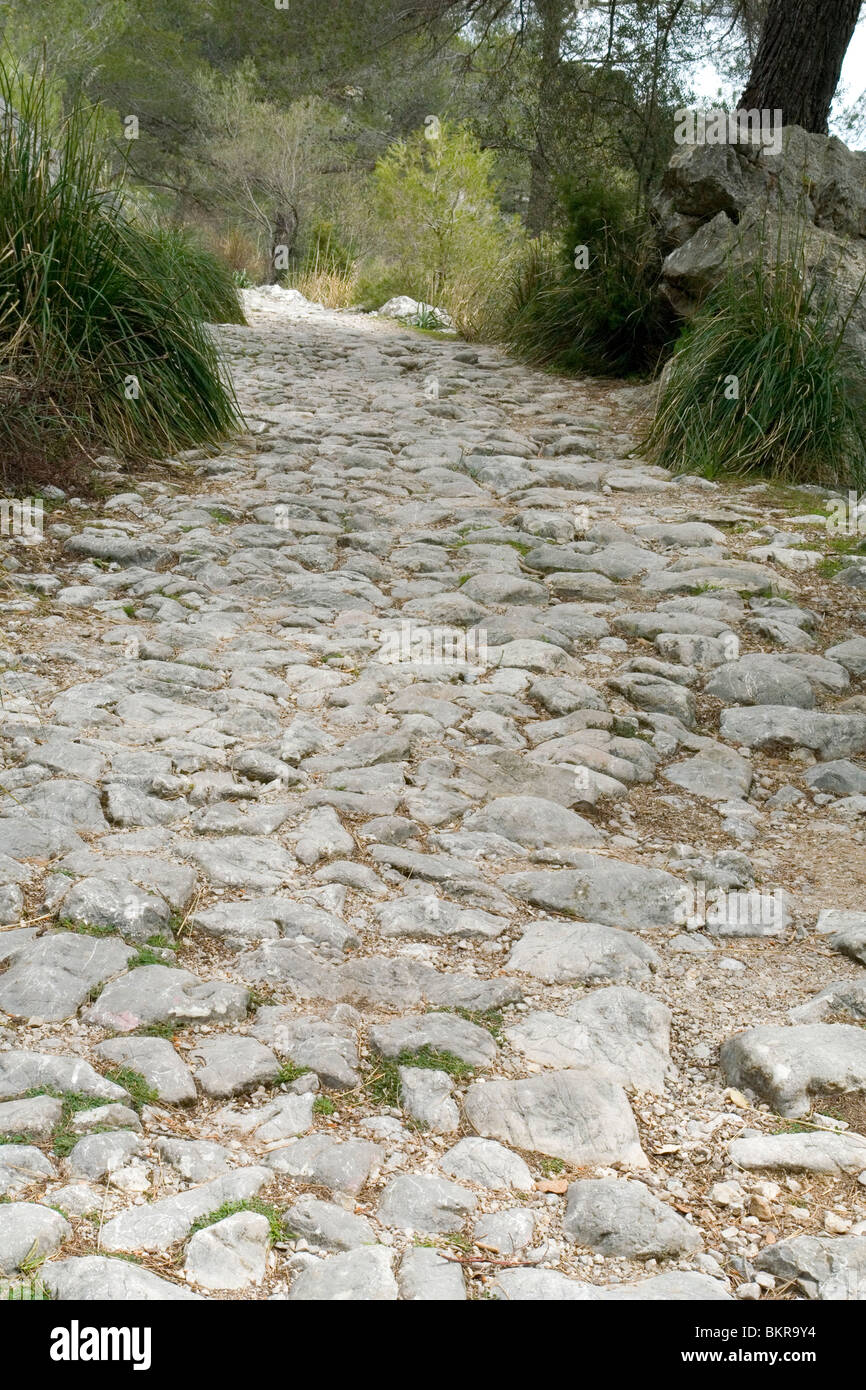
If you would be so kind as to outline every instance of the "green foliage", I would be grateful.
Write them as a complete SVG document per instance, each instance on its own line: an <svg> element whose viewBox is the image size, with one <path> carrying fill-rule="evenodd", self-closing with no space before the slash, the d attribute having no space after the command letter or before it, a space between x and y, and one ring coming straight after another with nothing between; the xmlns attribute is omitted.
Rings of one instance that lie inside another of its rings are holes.
<svg viewBox="0 0 866 1390"><path fill-rule="evenodd" d="M534 364L560 371L620 375L652 371L672 334L671 317L660 305L656 292L659 264L645 218L630 211L627 193L613 184L606 186L598 180L569 191L566 200L568 227L562 246L545 237L533 241L513 272L503 320L502 333L512 350Z"/></svg>
<svg viewBox="0 0 866 1390"><path fill-rule="evenodd" d="M274 1206L256 1197L250 1199L227 1202L211 1213L203 1216L194 1223L190 1231L190 1237L200 1231L239 1212L249 1211L265 1216L269 1223L269 1235L271 1243L287 1239L287 1234L282 1225L280 1214Z"/></svg>
<svg viewBox="0 0 866 1390"><path fill-rule="evenodd" d="M452 1053L445 1051L440 1052L425 1046L415 1052L403 1051L395 1058L379 1057L366 1080L366 1088L369 1098L377 1103L389 1106L399 1106L402 1100L399 1073L399 1067L417 1067L443 1071L457 1079L463 1079L474 1075L474 1069Z"/></svg>
<svg viewBox="0 0 866 1390"><path fill-rule="evenodd" d="M317 1115L322 1115L329 1116L335 1113L336 1107L333 1101L328 1096L317 1096L313 1103L313 1113Z"/></svg>
<svg viewBox="0 0 866 1390"><path fill-rule="evenodd" d="M154 236L155 252L163 261L161 272L166 298L185 315L209 323L245 323L233 274L229 266L204 246L189 228L173 226L157 228Z"/></svg>
<svg viewBox="0 0 866 1390"><path fill-rule="evenodd" d="M124 457L158 456L223 437L239 423L233 396L220 377L216 350L205 327L165 296L166 253L157 233L128 214L120 188L106 188L97 111L78 104L54 127L44 78L23 82L19 73L0 68L0 96L18 115L0 123L0 458L20 469L35 461L61 463L75 451L109 449Z"/></svg>
<svg viewBox="0 0 866 1390"><path fill-rule="evenodd" d="M758 473L791 483L863 488L866 484L866 384L856 359L843 340L843 329L829 285L806 271L802 241L796 241L767 263L760 251L748 265L732 265L724 281L683 332L671 361L645 445L653 461L673 470L714 477L722 473Z"/></svg>
<svg viewBox="0 0 866 1390"><path fill-rule="evenodd" d="M127 1091L130 1099L130 1103L136 1110L140 1110L146 1104L152 1104L158 1101L158 1092L148 1084L143 1075L137 1071L127 1066L122 1066L106 1072L106 1078Z"/></svg>
<svg viewBox="0 0 866 1390"><path fill-rule="evenodd" d="M397 291L444 308L459 319L489 287L491 279L501 275L514 251L517 228L501 214L493 179L494 155L481 147L467 126L442 120L438 127L430 125L408 139L396 141L376 165L372 180L372 199L381 244L395 267Z"/></svg>

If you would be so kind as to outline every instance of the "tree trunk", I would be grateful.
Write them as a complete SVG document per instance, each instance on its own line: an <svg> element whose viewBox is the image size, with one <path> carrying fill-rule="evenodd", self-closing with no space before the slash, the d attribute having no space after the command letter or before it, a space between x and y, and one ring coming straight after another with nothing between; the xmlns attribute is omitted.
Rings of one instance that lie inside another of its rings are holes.
<svg viewBox="0 0 866 1390"><path fill-rule="evenodd" d="M268 283L275 284L279 282L289 266L283 263L294 258L299 219L294 207L286 211L278 210L274 218Z"/></svg>
<svg viewBox="0 0 866 1390"><path fill-rule="evenodd" d="M567 12L572 8L568 0L536 0L535 6L541 29L534 144L530 154L530 179L527 224L531 235L537 235L549 226L553 197L550 163L546 151L548 140L555 123L555 105L559 94L561 53L562 43L566 28Z"/></svg>
<svg viewBox="0 0 866 1390"><path fill-rule="evenodd" d="M781 110L783 125L798 125L810 132L827 135L829 112L839 80L844 58L859 17L862 0L770 0L765 22L749 81L739 105L743 109Z"/></svg>

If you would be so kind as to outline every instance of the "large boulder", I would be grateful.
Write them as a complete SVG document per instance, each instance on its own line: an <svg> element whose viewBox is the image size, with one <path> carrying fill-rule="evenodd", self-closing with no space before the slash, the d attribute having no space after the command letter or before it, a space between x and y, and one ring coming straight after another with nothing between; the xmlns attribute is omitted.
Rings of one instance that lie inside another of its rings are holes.
<svg viewBox="0 0 866 1390"><path fill-rule="evenodd" d="M723 277L729 255L737 262L751 263L762 236L770 257L775 255L779 232L783 247L802 233L807 272L833 288L843 314L854 305L846 331L847 341L866 362L866 297L855 302L857 288L866 270L866 152L851 150L837 138L809 133L795 125L783 128L781 142L763 143L743 129L736 140L720 144L693 143L680 145L669 164L653 209L663 256L662 293L679 314L688 317Z"/></svg>

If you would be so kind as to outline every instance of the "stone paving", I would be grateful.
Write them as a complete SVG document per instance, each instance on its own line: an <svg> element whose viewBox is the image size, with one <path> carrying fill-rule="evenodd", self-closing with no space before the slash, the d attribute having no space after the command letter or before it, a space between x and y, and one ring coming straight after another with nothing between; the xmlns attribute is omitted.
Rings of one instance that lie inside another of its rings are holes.
<svg viewBox="0 0 866 1390"><path fill-rule="evenodd" d="M648 389L543 376L488 348L308 304L292 292L247 292L250 325L218 330L250 431L222 453L192 452L133 478L101 459L104 501L57 497L38 545L4 540L0 847L0 1280L14 1287L41 1282L57 1298L364 1300L866 1298L866 923L862 826L866 807L866 555L830 574L825 494L670 477L635 452Z"/></svg>

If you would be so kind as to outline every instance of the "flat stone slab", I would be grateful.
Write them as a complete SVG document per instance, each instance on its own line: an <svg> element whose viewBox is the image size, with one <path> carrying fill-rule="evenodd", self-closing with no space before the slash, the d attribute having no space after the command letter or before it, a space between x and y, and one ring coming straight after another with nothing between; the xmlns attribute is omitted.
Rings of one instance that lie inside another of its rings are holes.
<svg viewBox="0 0 866 1390"><path fill-rule="evenodd" d="M177 1053L169 1040L161 1038L111 1038L95 1047L97 1055L116 1065L128 1066L143 1076L149 1087L155 1090L160 1101L167 1104L192 1104L198 1096L191 1070Z"/></svg>
<svg viewBox="0 0 866 1390"><path fill-rule="evenodd" d="M123 972L136 950L119 941L66 932L45 934L19 954L11 966L0 978L0 1010L15 1018L47 1022L58 1021L71 1017L96 985Z"/></svg>
<svg viewBox="0 0 866 1390"><path fill-rule="evenodd" d="M577 1181L569 1186L563 1229L571 1241L607 1256L621 1256L634 1259L672 1257L694 1253L702 1247L702 1237L684 1218L659 1199L641 1182L613 1178Z"/></svg>
<svg viewBox="0 0 866 1390"><path fill-rule="evenodd" d="M862 1236L799 1236L773 1244L762 1251L753 1262L758 1270L769 1272L785 1283L796 1282L806 1298L827 1301L862 1301L866 1296L866 1237Z"/></svg>
<svg viewBox="0 0 866 1390"><path fill-rule="evenodd" d="M178 849L199 866L211 883L225 886L247 888L273 894L293 878L297 865L296 859L286 849L271 840L248 836L221 836L213 840L189 841L178 845Z"/></svg>
<svg viewBox="0 0 866 1390"><path fill-rule="evenodd" d="M42 1183L55 1176L55 1170L49 1159L37 1148L31 1145L11 1143L1 1143L0 1148L0 1196L19 1193L35 1184Z"/></svg>
<svg viewBox="0 0 866 1390"><path fill-rule="evenodd" d="M328 1259L312 1263L294 1278L288 1297L290 1301L396 1301L399 1295L398 1285L392 1270L393 1253L382 1245L371 1248L361 1248L332 1256Z"/></svg>
<svg viewBox="0 0 866 1390"><path fill-rule="evenodd" d="M748 1170L778 1170L790 1172L805 1172L838 1176L845 1174L856 1175L866 1170L866 1138L853 1132L820 1132L767 1135L731 1140L727 1146L728 1155L738 1167Z"/></svg>
<svg viewBox="0 0 866 1390"><path fill-rule="evenodd" d="M385 1225L409 1232L438 1233L442 1234L459 1230L465 1220L476 1208L476 1199L470 1192L447 1179L424 1175L401 1175L391 1180L385 1188L379 1203L378 1217Z"/></svg>
<svg viewBox="0 0 866 1390"><path fill-rule="evenodd" d="M613 986L594 991L571 1005L565 1017L546 1011L531 1012L505 1031L508 1041L533 1062L556 1067L587 1067L617 1084L658 1094L663 1092L667 1076L671 1074L670 1045L671 1014L667 1007L651 997L625 986Z"/></svg>
<svg viewBox="0 0 866 1390"><path fill-rule="evenodd" d="M472 1137L467 1137L461 1140L440 1159L439 1168L450 1177L492 1190L514 1190L528 1192L533 1190L534 1181L527 1165L521 1157L494 1140Z"/></svg>
<svg viewBox="0 0 866 1390"><path fill-rule="evenodd" d="M39 1273L54 1299L61 1301L201 1301L201 1296L182 1286L160 1277L151 1272L124 1259L101 1256L84 1256L46 1262Z"/></svg>
<svg viewBox="0 0 866 1390"><path fill-rule="evenodd" d="M125 1089L101 1076L89 1063L78 1057L15 1049L0 1053L0 1098L17 1098L30 1091L43 1089L61 1092L75 1092L99 1099L123 1101L130 1099Z"/></svg>
<svg viewBox="0 0 866 1390"><path fill-rule="evenodd" d="M221 1110L214 1116L214 1120L219 1126L247 1136L254 1144L272 1147L277 1142L298 1137L312 1128L314 1095L310 1092L299 1094L278 1095L275 1099L262 1105L239 1110L228 1107Z"/></svg>
<svg viewBox="0 0 866 1390"><path fill-rule="evenodd" d="M463 826L465 830L493 833L527 848L540 848L567 845L600 843L606 836L589 821L558 803L538 797L514 796L495 798L482 808L464 817Z"/></svg>
<svg viewBox="0 0 866 1390"><path fill-rule="evenodd" d="M184 1263L185 1271L199 1286L218 1291L240 1290L259 1283L265 1277L270 1241L270 1225L266 1216L250 1211L240 1211L197 1232L189 1242Z"/></svg>
<svg viewBox="0 0 866 1390"><path fill-rule="evenodd" d="M113 1251L147 1251L162 1252L186 1237L196 1221L215 1212L226 1203L246 1200L256 1195L273 1176L267 1168L254 1166L245 1168L182 1193L146 1205L131 1207L112 1219L102 1228L102 1248Z"/></svg>
<svg viewBox="0 0 866 1390"><path fill-rule="evenodd" d="M736 1035L722 1044L720 1055L722 1069L729 1084L740 1089L750 1089L786 1119L809 1114L814 1098L866 1089L866 1030L847 1024L806 1024L788 1027L771 1025L752 1028Z"/></svg>
<svg viewBox="0 0 866 1390"><path fill-rule="evenodd" d="M303 1194L284 1213L283 1222L288 1238L302 1237L310 1246L344 1251L377 1244L377 1238L372 1226L364 1217L358 1216L333 1203L323 1201L311 1194Z"/></svg>
<svg viewBox="0 0 866 1390"><path fill-rule="evenodd" d="M530 871L500 877L497 885L513 896L548 911L555 911L584 920L629 929L675 925L682 896L682 885L674 876L663 871L593 854L574 855L574 867L564 870Z"/></svg>
<svg viewBox="0 0 866 1390"><path fill-rule="evenodd" d="M216 1098L223 1098L251 1091L260 1085L273 1083L279 1075L280 1065L272 1050L253 1038L234 1034L227 1034L202 1041L190 1055L196 1070L196 1082L204 1094Z"/></svg>
<svg viewBox="0 0 866 1390"><path fill-rule="evenodd" d="M407 1301L466 1301L467 1297L463 1274L459 1264L446 1258L434 1249L416 1247L407 1250L402 1257L397 1276L400 1298Z"/></svg>
<svg viewBox="0 0 866 1390"><path fill-rule="evenodd" d="M386 1057L393 1058L403 1053L416 1053L424 1049L451 1053L472 1066L490 1066L496 1058L497 1045L488 1031L454 1014L442 1013L430 1013L421 1015L408 1015L396 1021L370 1027L369 1038L372 1047Z"/></svg>
<svg viewBox="0 0 866 1390"><path fill-rule="evenodd" d="M508 958L509 967L549 983L602 983L631 984L647 981L660 962L658 954L637 936L603 924L540 919L529 924Z"/></svg>
<svg viewBox="0 0 866 1390"><path fill-rule="evenodd" d="M734 707L722 711L720 726L721 737L735 744L765 750L805 747L814 750L821 760L843 759L866 750L866 715L857 713L832 713L799 709L780 705L764 705L752 707Z"/></svg>
<svg viewBox="0 0 866 1390"><path fill-rule="evenodd" d="M84 879L73 886L63 899L59 915L64 921L114 929L132 941L147 942L152 936L161 935L173 940L171 928L171 909L164 897L146 891L128 880L92 876Z"/></svg>
<svg viewBox="0 0 866 1390"><path fill-rule="evenodd" d="M7 1135L26 1134L35 1138L48 1139L61 1118L63 1104L60 1099L45 1095L25 1099L0 1102L0 1138Z"/></svg>
<svg viewBox="0 0 866 1390"><path fill-rule="evenodd" d="M584 1069L546 1072L517 1081L498 1080L472 1083L463 1102L466 1118L480 1136L497 1139L518 1149L561 1158L577 1166L619 1163L633 1167L647 1167L648 1160L641 1147L634 1117L623 1089L599 1074Z"/></svg>
<svg viewBox="0 0 866 1390"><path fill-rule="evenodd" d="M325 1187L332 1191L357 1194L372 1175L378 1173L385 1155L384 1147L368 1141L352 1139L340 1141L326 1134L313 1134L269 1154L266 1162L269 1168Z"/></svg>
<svg viewBox="0 0 866 1390"><path fill-rule="evenodd" d="M10 1275L25 1262L50 1256L72 1235L72 1226L59 1213L47 1207L25 1202L0 1203L0 1274Z"/></svg>
<svg viewBox="0 0 866 1390"><path fill-rule="evenodd" d="M335 1089L351 1089L360 1082L357 1028L348 1021L302 1016L283 1006L261 1006L257 1012L251 1032L254 1037L271 1047L278 1055L315 1072L325 1086Z"/></svg>
<svg viewBox="0 0 866 1390"><path fill-rule="evenodd" d="M461 908L456 903L429 894L421 896L395 900L377 908L375 914L381 934L386 937L402 937L420 940L434 940L455 937L459 939L494 939L510 926L508 918L479 909Z"/></svg>
<svg viewBox="0 0 866 1390"><path fill-rule="evenodd" d="M327 945L339 950L359 946L359 938L341 918L323 908L276 895L222 904L197 913L190 920L191 926L232 945L240 945L268 939L292 939L303 938L317 945Z"/></svg>
<svg viewBox="0 0 866 1390"><path fill-rule="evenodd" d="M86 1021L115 1032L129 1032L142 1026L165 1022L186 1024L241 1021L246 1017L249 991L240 985L217 980L204 981L190 972L170 966L148 965L139 967L107 985L94 1005L86 1011Z"/></svg>

